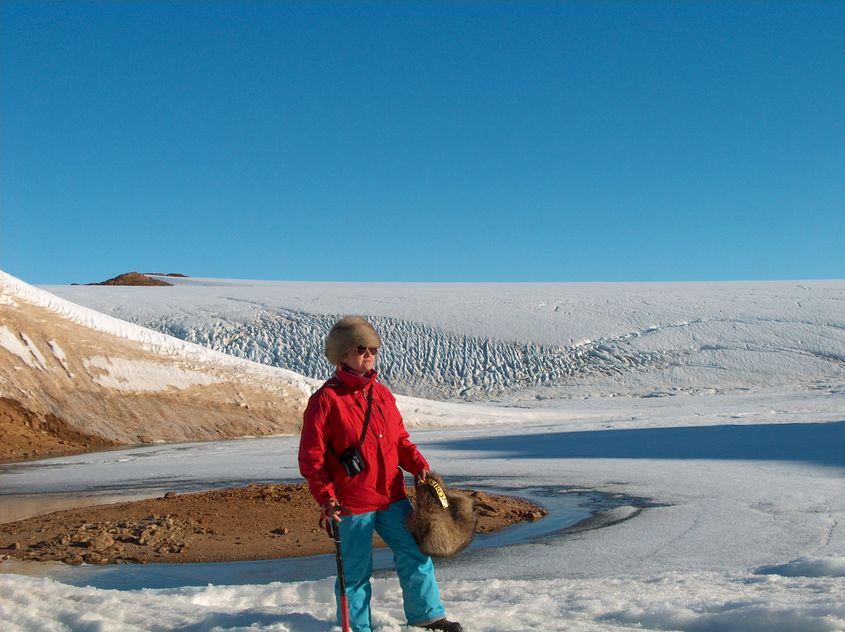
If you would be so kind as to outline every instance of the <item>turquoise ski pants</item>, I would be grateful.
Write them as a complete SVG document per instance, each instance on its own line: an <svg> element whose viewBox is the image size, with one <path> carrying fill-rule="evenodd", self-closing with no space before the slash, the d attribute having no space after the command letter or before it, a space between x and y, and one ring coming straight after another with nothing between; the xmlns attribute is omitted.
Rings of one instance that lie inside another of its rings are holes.
<svg viewBox="0 0 845 632"><path fill-rule="evenodd" d="M372 541L374 529L391 549L403 596L405 616L409 625L423 625L445 617L445 611L441 601L431 558L421 552L405 524L412 507L407 498L388 505L388 509L348 516L343 516L339 524L345 577L345 586L349 609L351 629L355 632L371 632L370 600L371 596L370 578L372 573ZM337 605L337 625L341 620L340 613L339 582L335 582L335 590Z"/></svg>

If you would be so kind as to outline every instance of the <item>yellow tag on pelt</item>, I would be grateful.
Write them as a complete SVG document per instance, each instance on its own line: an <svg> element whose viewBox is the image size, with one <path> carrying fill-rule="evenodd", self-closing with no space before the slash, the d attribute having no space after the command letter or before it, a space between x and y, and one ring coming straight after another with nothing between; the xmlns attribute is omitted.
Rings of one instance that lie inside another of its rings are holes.
<svg viewBox="0 0 845 632"><path fill-rule="evenodd" d="M427 477L425 483L431 486L434 490L443 508L447 508L449 505L448 500L444 491L441 486L437 481Z"/></svg>

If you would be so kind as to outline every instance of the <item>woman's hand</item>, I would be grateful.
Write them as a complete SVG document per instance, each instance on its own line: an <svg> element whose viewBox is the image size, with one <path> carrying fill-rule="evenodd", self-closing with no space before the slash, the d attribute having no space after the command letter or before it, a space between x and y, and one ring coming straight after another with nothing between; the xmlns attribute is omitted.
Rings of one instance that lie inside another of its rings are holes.
<svg viewBox="0 0 845 632"><path fill-rule="evenodd" d="M427 469L423 469L417 474L416 478L419 483L424 483L426 480L427 476L429 472Z"/></svg>
<svg viewBox="0 0 845 632"><path fill-rule="evenodd" d="M320 511L319 525L328 532L329 520L340 523L341 519L340 515L341 511L340 502L335 499L331 499L321 506Z"/></svg>

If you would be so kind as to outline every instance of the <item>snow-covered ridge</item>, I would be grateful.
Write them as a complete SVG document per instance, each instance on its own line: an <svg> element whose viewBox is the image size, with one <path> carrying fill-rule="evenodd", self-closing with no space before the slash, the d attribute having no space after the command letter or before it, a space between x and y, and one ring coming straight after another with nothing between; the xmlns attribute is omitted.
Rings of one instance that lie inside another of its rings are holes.
<svg viewBox="0 0 845 632"><path fill-rule="evenodd" d="M385 344L379 363L382 377L395 391L418 397L480 399L527 402L562 397L597 395L657 396L765 387L816 388L845 384L845 281L628 284L454 284L304 283L176 278L172 288L51 286L54 292L124 319L209 348L320 379L332 371L322 354L323 342L330 326L342 313L365 313L379 330Z"/></svg>
<svg viewBox="0 0 845 632"><path fill-rule="evenodd" d="M0 293L7 304L14 304L15 298L49 310L71 321L89 328L121 338L140 343L149 351L178 357L187 360L208 361L230 366L247 368L251 371L261 371L272 374L275 378L282 378L288 383L304 391L313 390L313 382L293 372L282 368L257 365L193 343L119 319L71 302L48 292L30 285L5 272L0 269Z"/></svg>
<svg viewBox="0 0 845 632"><path fill-rule="evenodd" d="M0 272L0 395L36 416L52 415L71 428L105 440L129 444L163 441L204 440L296 432L301 421L302 410L316 382L290 371L237 358L105 315L59 298ZM41 448L38 435L20 440L20 451L24 457Z"/></svg>

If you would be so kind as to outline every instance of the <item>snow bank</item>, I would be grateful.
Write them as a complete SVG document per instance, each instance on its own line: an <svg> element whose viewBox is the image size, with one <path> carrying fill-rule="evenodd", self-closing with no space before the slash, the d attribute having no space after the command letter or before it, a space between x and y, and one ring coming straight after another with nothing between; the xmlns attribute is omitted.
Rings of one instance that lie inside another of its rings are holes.
<svg viewBox="0 0 845 632"><path fill-rule="evenodd" d="M775 578L715 573L672 573L663 575L612 579L440 581L448 614L475 631L528 630L594 632L617 628L711 632L738 630L745 632L831 632L845 629L845 581L838 579ZM165 630L180 629L225 630L240 629L309 632L326 631L334 617L333 579L305 582L231 586L213 586L119 591L71 586L47 579L10 575L0 577L0 615L15 630ZM373 624L378 631L391 632L405 629L400 585L394 577L373 580Z"/></svg>

